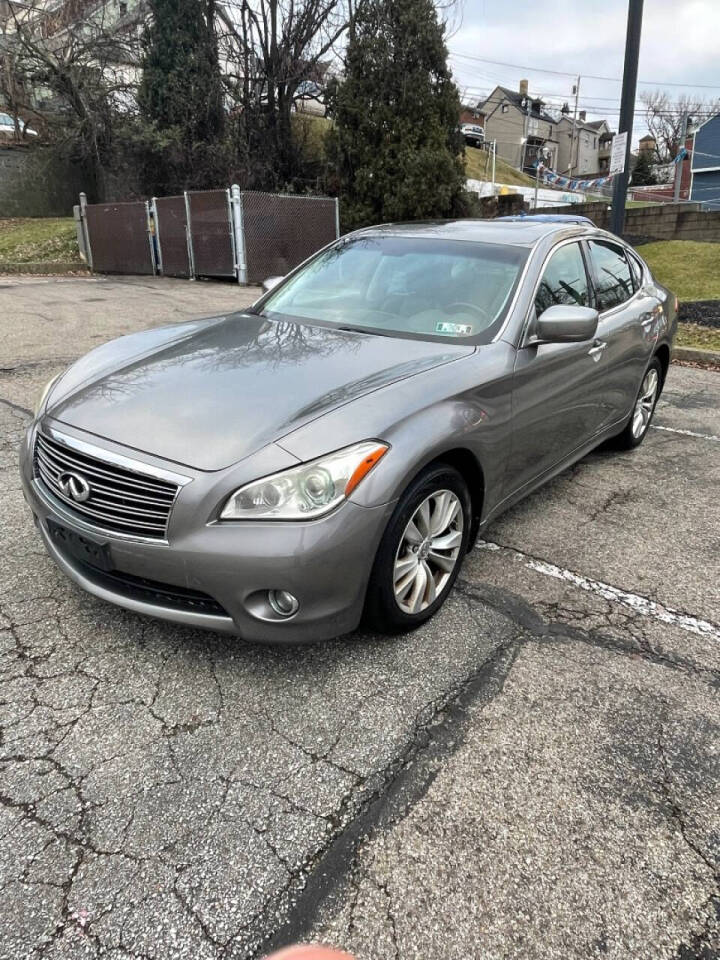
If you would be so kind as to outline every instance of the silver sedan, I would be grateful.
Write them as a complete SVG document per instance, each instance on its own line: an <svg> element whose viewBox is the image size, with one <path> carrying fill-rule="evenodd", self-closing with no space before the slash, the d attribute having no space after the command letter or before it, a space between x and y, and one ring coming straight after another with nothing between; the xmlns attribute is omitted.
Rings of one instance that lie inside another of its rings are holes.
<svg viewBox="0 0 720 960"><path fill-rule="evenodd" d="M383 226L346 235L277 283L248 311L134 334L98 347L48 385L21 450L21 471L26 497L48 552L71 579L97 597L141 613L268 642L313 641L353 631L362 620L385 632L413 629L441 608L478 533L507 508L610 437L627 449L643 442L667 372L677 318L677 300L657 282L636 252L614 236L583 224L526 222L469 221Z"/></svg>

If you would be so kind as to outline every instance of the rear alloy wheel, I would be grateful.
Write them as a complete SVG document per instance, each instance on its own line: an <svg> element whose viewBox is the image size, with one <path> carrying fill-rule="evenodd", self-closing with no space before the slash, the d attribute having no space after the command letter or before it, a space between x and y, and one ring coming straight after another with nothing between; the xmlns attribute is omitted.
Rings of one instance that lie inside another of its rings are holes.
<svg viewBox="0 0 720 960"><path fill-rule="evenodd" d="M622 448L630 449L639 445L643 440L650 425L656 404L660 394L662 383L662 369L658 359L654 357L644 376L630 419L618 439L618 443Z"/></svg>
<svg viewBox="0 0 720 960"><path fill-rule="evenodd" d="M469 494L464 479L454 468L439 464L422 472L403 495L388 525L378 550L367 593L365 617L369 625L381 632L394 633L412 629L432 617L444 602L455 580L467 548L471 515Z"/></svg>
<svg viewBox="0 0 720 960"><path fill-rule="evenodd" d="M657 397L659 384L659 376L656 368L652 367L647 373L642 385L641 391L636 402L631 425L633 437L637 440L641 439L649 426Z"/></svg>

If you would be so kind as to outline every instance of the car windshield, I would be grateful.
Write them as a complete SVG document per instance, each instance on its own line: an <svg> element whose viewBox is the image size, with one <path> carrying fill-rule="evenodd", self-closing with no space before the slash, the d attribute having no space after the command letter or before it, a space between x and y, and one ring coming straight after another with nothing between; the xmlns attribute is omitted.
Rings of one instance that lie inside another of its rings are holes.
<svg viewBox="0 0 720 960"><path fill-rule="evenodd" d="M370 235L348 238L322 253L275 291L262 304L262 314L274 319L302 319L345 328L356 328L373 333L433 340L460 339L475 343L488 343L501 326L528 254L527 248L469 241Z"/></svg>

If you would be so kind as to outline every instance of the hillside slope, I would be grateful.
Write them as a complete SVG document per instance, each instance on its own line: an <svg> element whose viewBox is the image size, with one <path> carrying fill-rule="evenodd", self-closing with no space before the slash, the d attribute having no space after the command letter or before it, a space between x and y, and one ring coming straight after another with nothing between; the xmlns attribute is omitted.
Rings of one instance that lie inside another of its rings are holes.
<svg viewBox="0 0 720 960"><path fill-rule="evenodd" d="M492 174L492 158L489 152L476 148L466 147L465 155L466 175L469 178L484 181L490 181ZM515 169L498 157L496 163L496 173L495 177L496 183L521 186L534 186L535 182L528 176Z"/></svg>

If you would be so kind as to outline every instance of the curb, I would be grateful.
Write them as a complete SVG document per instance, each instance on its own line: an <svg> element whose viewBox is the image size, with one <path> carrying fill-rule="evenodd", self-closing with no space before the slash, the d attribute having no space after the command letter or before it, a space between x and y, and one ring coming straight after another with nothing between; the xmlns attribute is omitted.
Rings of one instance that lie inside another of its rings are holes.
<svg viewBox="0 0 720 960"><path fill-rule="evenodd" d="M713 367L720 369L720 352L686 347L676 346L674 350L673 361L681 361L690 362L704 366Z"/></svg>
<svg viewBox="0 0 720 960"><path fill-rule="evenodd" d="M63 274L74 273L83 275L89 273L88 266L81 261L77 262L59 261L48 261L44 262L32 262L22 263L0 262L0 275L16 275L21 274L54 276Z"/></svg>

